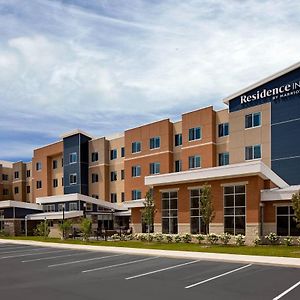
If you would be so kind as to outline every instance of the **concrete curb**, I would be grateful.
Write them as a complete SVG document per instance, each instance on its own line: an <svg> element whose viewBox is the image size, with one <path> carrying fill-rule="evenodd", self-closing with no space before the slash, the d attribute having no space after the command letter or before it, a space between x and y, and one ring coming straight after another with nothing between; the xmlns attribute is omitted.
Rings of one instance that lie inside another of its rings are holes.
<svg viewBox="0 0 300 300"><path fill-rule="evenodd" d="M165 257L190 259L227 262L244 263L249 263L265 265L270 265L290 267L300 268L300 258L279 257L267 256L246 255L228 254L184 251L166 250L147 249L104 246L81 245L73 244L43 242L24 240L18 240L0 239L0 244L6 243L24 245L59 248L66 249L97 251L101 252L122 253L128 254L158 256Z"/></svg>

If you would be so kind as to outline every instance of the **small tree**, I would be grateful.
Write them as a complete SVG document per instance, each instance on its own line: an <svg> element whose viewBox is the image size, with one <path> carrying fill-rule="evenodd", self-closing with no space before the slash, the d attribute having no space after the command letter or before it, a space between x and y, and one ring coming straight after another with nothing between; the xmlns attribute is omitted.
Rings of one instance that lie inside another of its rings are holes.
<svg viewBox="0 0 300 300"><path fill-rule="evenodd" d="M215 216L214 207L213 209L211 186L207 184L206 184L201 188L200 205L200 212L203 222L205 226L205 233L208 234L209 232L209 225L214 218Z"/></svg>
<svg viewBox="0 0 300 300"><path fill-rule="evenodd" d="M155 206L151 190L148 190L145 196L144 208L141 210L142 218L143 222L147 225L148 241L150 241L150 238L151 228L153 228L154 221L154 217L156 210L155 211Z"/></svg>
<svg viewBox="0 0 300 300"><path fill-rule="evenodd" d="M292 195L292 204L295 215L295 217L294 218L297 223L297 227L300 228L300 189L298 192Z"/></svg>
<svg viewBox="0 0 300 300"><path fill-rule="evenodd" d="M80 226L83 236L84 241L88 241L90 236L91 236L92 230L92 220L88 218L82 218Z"/></svg>
<svg viewBox="0 0 300 300"><path fill-rule="evenodd" d="M39 236L43 236L44 238L48 237L48 236L50 232L50 230L49 225L47 220L45 220L41 222L37 225L35 230L34 231L35 235Z"/></svg>
<svg viewBox="0 0 300 300"><path fill-rule="evenodd" d="M64 220L63 222L59 223L59 228L62 234L62 239L64 239L68 236L71 231L72 227L72 221L70 220Z"/></svg>

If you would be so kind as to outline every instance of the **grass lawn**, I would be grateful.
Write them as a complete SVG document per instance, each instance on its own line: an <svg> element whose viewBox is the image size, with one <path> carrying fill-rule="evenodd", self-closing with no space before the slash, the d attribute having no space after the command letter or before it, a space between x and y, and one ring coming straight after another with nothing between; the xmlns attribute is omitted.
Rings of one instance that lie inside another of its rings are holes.
<svg viewBox="0 0 300 300"><path fill-rule="evenodd" d="M47 238L39 237L33 236L35 237L0 237L1 238L9 240L28 240L44 242L48 242L72 244L77 244L99 246L111 246L120 247L139 248L154 249L167 250L190 251L198 252L221 253L249 255L275 256L282 257L291 257L300 258L300 246L286 246L282 245L270 246L241 246L239 247L232 245L225 246L221 245L205 245L181 243L170 243L172 244L165 243L133 241L94 241L84 242L80 240L74 240L70 239L62 241L61 239L55 238Z"/></svg>

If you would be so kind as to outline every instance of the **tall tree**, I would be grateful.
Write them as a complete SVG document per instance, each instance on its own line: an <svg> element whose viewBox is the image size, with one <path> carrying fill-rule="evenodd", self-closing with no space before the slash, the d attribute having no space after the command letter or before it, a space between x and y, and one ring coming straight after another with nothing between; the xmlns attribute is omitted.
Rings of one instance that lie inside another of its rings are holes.
<svg viewBox="0 0 300 300"><path fill-rule="evenodd" d="M200 201L200 212L203 222L205 226L205 233L208 234L209 232L209 225L215 217L215 213L213 205L213 198L211 189L211 185L206 184L201 188Z"/></svg>
<svg viewBox="0 0 300 300"><path fill-rule="evenodd" d="M155 208L154 200L153 198L152 191L149 189L146 194L145 196L144 207L141 211L142 215L142 219L145 224L147 225L148 241L150 241L150 238L151 228L153 228L154 222L154 216L156 211Z"/></svg>
<svg viewBox="0 0 300 300"><path fill-rule="evenodd" d="M297 227L300 228L300 189L299 191L292 195L292 206L294 210L295 216L295 218L294 218L297 223Z"/></svg>

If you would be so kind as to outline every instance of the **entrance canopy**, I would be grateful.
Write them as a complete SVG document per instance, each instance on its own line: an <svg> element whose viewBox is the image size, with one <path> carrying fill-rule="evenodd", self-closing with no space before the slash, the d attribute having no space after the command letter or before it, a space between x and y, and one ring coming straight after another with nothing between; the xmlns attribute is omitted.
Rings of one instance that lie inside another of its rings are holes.
<svg viewBox="0 0 300 300"><path fill-rule="evenodd" d="M63 212L45 212L47 213L43 213L33 214L27 215L26 219L29 220L62 220L63 218ZM67 212L64 212L64 219L79 217L83 216L83 211L71 211Z"/></svg>

